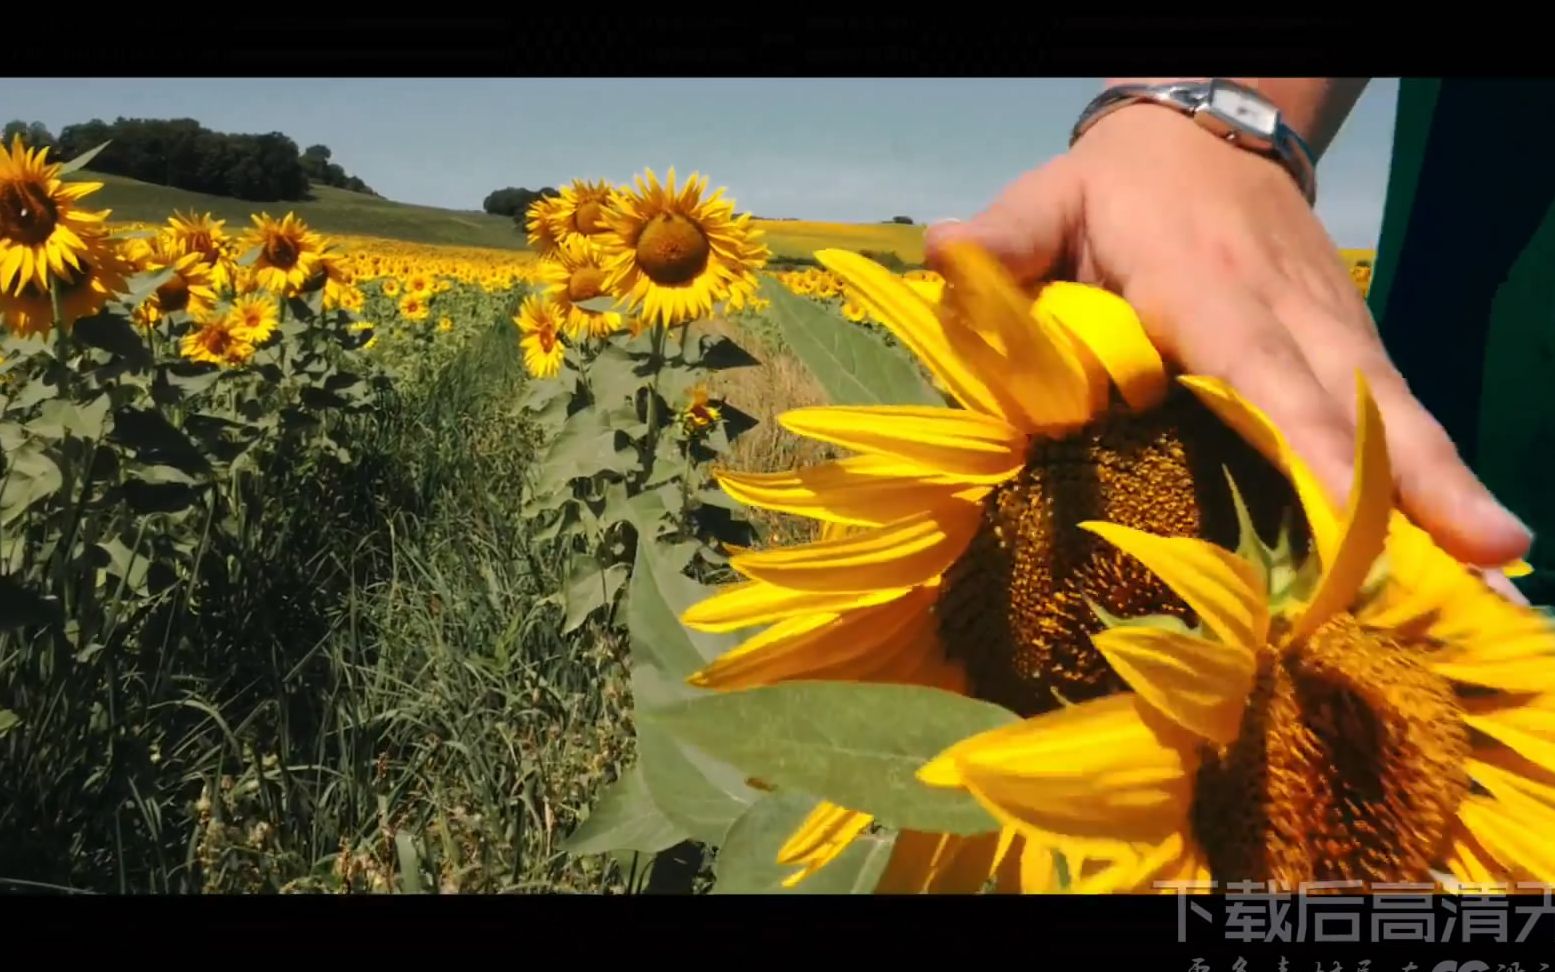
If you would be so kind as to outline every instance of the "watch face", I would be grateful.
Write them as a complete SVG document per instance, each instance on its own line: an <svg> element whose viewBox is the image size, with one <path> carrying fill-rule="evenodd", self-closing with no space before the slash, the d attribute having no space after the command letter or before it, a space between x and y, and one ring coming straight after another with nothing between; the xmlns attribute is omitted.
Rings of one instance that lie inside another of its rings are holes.
<svg viewBox="0 0 1555 972"><path fill-rule="evenodd" d="M1275 133L1278 118L1277 109L1259 99L1254 98L1237 89L1217 86L1211 90L1208 107L1218 114L1265 137L1272 137Z"/></svg>

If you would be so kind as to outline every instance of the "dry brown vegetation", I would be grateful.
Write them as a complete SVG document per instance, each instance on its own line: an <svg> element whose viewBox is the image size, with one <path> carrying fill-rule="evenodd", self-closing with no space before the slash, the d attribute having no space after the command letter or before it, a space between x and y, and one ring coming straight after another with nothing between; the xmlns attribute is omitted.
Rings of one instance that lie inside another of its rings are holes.
<svg viewBox="0 0 1555 972"><path fill-rule="evenodd" d="M803 363L783 346L734 322L717 319L711 322L711 331L739 340L760 362L759 366L720 373L710 388L713 395L757 419L759 424L735 441L729 465L735 470L755 472L772 472L811 465L836 457L837 450L818 442L804 439L785 430L776 418L789 409L825 404L825 395ZM818 538L818 523L803 518L753 509L748 513L761 531L765 544L780 545L809 541Z"/></svg>

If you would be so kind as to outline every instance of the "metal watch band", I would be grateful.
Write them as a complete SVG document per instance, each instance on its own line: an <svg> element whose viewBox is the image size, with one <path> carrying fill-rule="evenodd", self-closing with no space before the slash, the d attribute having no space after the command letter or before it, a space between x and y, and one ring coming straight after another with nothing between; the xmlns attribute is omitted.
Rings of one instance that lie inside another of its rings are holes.
<svg viewBox="0 0 1555 972"><path fill-rule="evenodd" d="M1071 132L1070 147L1102 118L1123 107L1138 103L1152 103L1175 110L1190 117L1218 136L1252 152L1272 158L1284 167L1297 183L1309 204L1315 202L1316 189L1315 160L1304 140L1284 122L1276 108L1254 90L1222 78L1208 81L1173 82L1159 85L1118 85L1103 91L1085 107ZM1272 136L1266 139L1255 132L1207 110L1217 88L1228 88L1268 106L1276 119Z"/></svg>

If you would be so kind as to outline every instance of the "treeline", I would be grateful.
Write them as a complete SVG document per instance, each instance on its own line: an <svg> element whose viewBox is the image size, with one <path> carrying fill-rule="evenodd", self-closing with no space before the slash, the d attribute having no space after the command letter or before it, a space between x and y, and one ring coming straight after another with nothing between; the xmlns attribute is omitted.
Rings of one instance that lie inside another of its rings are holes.
<svg viewBox="0 0 1555 972"><path fill-rule="evenodd" d="M258 202L306 200L310 184L326 185L377 196L371 188L330 160L329 147L315 144L302 153L294 141L282 133L232 134L211 131L192 119L128 119L120 117L110 124L98 119L65 127L56 139L41 123L13 121L3 128L7 145L16 133L31 147L51 146L56 157L69 159L106 142L111 143L91 161L90 170L182 189Z"/></svg>
<svg viewBox="0 0 1555 972"><path fill-rule="evenodd" d="M518 187L507 187L490 192L483 202L483 210L488 214L512 217L521 222L524 218L530 205L538 199L559 196L559 191L552 187L546 187L536 190Z"/></svg>

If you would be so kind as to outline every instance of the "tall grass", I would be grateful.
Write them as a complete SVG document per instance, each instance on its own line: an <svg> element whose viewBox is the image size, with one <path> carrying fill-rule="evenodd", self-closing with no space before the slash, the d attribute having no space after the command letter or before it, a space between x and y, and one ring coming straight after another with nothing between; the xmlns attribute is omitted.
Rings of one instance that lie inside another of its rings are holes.
<svg viewBox="0 0 1555 972"><path fill-rule="evenodd" d="M510 324L503 321L476 335L445 365L401 385L336 435L352 449L355 466L333 474L299 456L279 456L244 485L251 541L243 556L201 569L198 586L160 604L135 645L119 646L101 677L79 678L80 659L57 658L48 645L0 641L0 698L41 700L42 723L0 737L0 887L140 892L362 890L599 890L615 886L615 871L598 862L571 862L556 848L599 785L615 774L630 735L620 644L588 628L566 641L558 636L560 609L546 598L559 587L555 558L527 537L517 512L534 443L515 404L524 382Z"/></svg>

